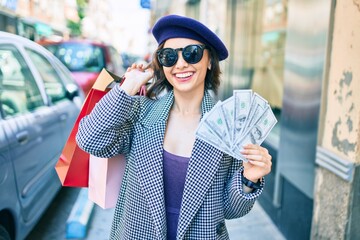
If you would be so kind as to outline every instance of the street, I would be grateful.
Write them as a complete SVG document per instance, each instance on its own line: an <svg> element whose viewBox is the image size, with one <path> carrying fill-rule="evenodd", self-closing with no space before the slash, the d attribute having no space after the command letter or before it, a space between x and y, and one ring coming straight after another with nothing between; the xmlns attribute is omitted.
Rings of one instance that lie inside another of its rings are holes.
<svg viewBox="0 0 360 240"><path fill-rule="evenodd" d="M63 187L59 192L45 213L31 233L28 235L27 240L39 240L44 239L61 240L65 239L66 221L71 211L73 205L77 198L78 193L80 192L80 188L67 188Z"/></svg>
<svg viewBox="0 0 360 240"><path fill-rule="evenodd" d="M60 191L55 199L39 222L26 239L27 240L62 240L66 239L66 222L69 216L73 206L76 201L80 188L71 188L63 187ZM88 225L88 231L85 239L90 240L104 240L108 239L114 209L104 210L95 205Z"/></svg>

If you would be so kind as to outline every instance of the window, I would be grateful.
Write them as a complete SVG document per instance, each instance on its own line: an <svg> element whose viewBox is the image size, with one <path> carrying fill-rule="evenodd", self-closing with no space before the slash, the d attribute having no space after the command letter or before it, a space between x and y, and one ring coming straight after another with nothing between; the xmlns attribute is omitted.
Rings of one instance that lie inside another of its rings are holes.
<svg viewBox="0 0 360 240"><path fill-rule="evenodd" d="M11 45L0 45L0 109L4 118L7 118L34 111L36 109L45 105L39 89L32 74L25 61L17 49Z"/></svg>
<svg viewBox="0 0 360 240"><path fill-rule="evenodd" d="M51 52L71 71L79 72L83 71L90 72L100 72L105 66L105 55L103 49L100 47L89 44L83 43L62 43L64 44L58 43L60 44L52 44L44 46Z"/></svg>
<svg viewBox="0 0 360 240"><path fill-rule="evenodd" d="M61 79L59 75L51 64L45 57L34 51L29 49L26 49L31 59L37 67L38 70L41 76L44 83L46 93L50 98L52 102L53 103L57 102L66 98L66 90L63 85Z"/></svg>
<svg viewBox="0 0 360 240"><path fill-rule="evenodd" d="M107 68L109 71L119 75L122 74L123 74L122 67L123 65L120 54L118 52L114 47L108 47L109 51L111 60L108 65Z"/></svg>
<svg viewBox="0 0 360 240"><path fill-rule="evenodd" d="M256 59L258 59L255 69L251 88L269 101L269 102L279 122L281 113L284 87L283 78L284 71L285 53L286 28L287 22L287 1L283 0L275 0L271 1L267 0L265 3L262 16L262 32L260 38L260 45L261 47ZM277 124L272 132L279 138L280 132L280 124Z"/></svg>

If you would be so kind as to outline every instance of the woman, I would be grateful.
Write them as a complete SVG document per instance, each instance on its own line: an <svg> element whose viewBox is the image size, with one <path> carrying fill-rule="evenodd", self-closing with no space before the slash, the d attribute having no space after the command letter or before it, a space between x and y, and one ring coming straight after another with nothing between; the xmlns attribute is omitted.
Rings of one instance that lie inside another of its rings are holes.
<svg viewBox="0 0 360 240"><path fill-rule="evenodd" d="M121 153L126 154L127 164L111 230L111 239L229 239L224 219L236 218L247 214L262 191L264 181L263 177L271 171L271 157L265 148L255 145L244 146L242 153L249 161L246 163L233 158L194 136L201 117L215 105L208 91L218 92L220 70L219 61L226 59L228 55L227 49L218 37L204 25L193 19L175 15L169 15L160 19L153 28L153 34L159 44L152 63L152 70L145 70L135 64L125 73L126 81L120 86L115 86L97 105L91 113L81 121L77 138L79 146L89 153L102 157L109 157ZM155 82L148 92L148 97L134 97L142 85L153 77ZM164 90L168 90L163 96L159 96Z"/></svg>

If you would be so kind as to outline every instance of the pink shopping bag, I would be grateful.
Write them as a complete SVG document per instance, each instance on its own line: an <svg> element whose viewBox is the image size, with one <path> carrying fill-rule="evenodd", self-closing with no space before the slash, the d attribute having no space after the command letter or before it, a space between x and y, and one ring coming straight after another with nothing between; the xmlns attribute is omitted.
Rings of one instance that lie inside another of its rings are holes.
<svg viewBox="0 0 360 240"><path fill-rule="evenodd" d="M104 209L111 208L115 207L119 193L123 176L125 169L126 164L126 160L124 155L117 155L113 157L109 158L101 158L91 155L90 154L89 167L89 175L88 194L88 198L99 206Z"/></svg>
<svg viewBox="0 0 360 240"><path fill-rule="evenodd" d="M125 170L126 164L126 160L124 155L120 154L110 158L101 158L94 156L90 154L89 161L89 169L88 192L88 198L95 203L104 209L111 208L115 207L119 193L123 176ZM102 74L106 75L107 79L111 78L116 79L120 78L106 71L104 69ZM145 84L139 89L138 95L145 96L147 91Z"/></svg>

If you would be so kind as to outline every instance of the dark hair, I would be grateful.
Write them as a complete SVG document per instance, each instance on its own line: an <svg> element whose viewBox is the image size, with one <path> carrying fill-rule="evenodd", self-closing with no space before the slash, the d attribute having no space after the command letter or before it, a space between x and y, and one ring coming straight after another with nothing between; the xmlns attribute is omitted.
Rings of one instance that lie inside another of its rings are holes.
<svg viewBox="0 0 360 240"><path fill-rule="evenodd" d="M166 78L164 73L163 68L160 64L157 58L157 51L163 48L164 44L165 43L161 43L153 54L152 59L152 63L151 61L150 66L154 71L153 82L147 92L147 97L152 98L157 98L162 91L165 90L169 91L173 88ZM215 94L217 94L220 83L220 76L221 72L220 68L219 59L217 54L215 50L209 45L210 60L211 64L211 70L207 69L207 72L205 78L205 89L214 91Z"/></svg>

